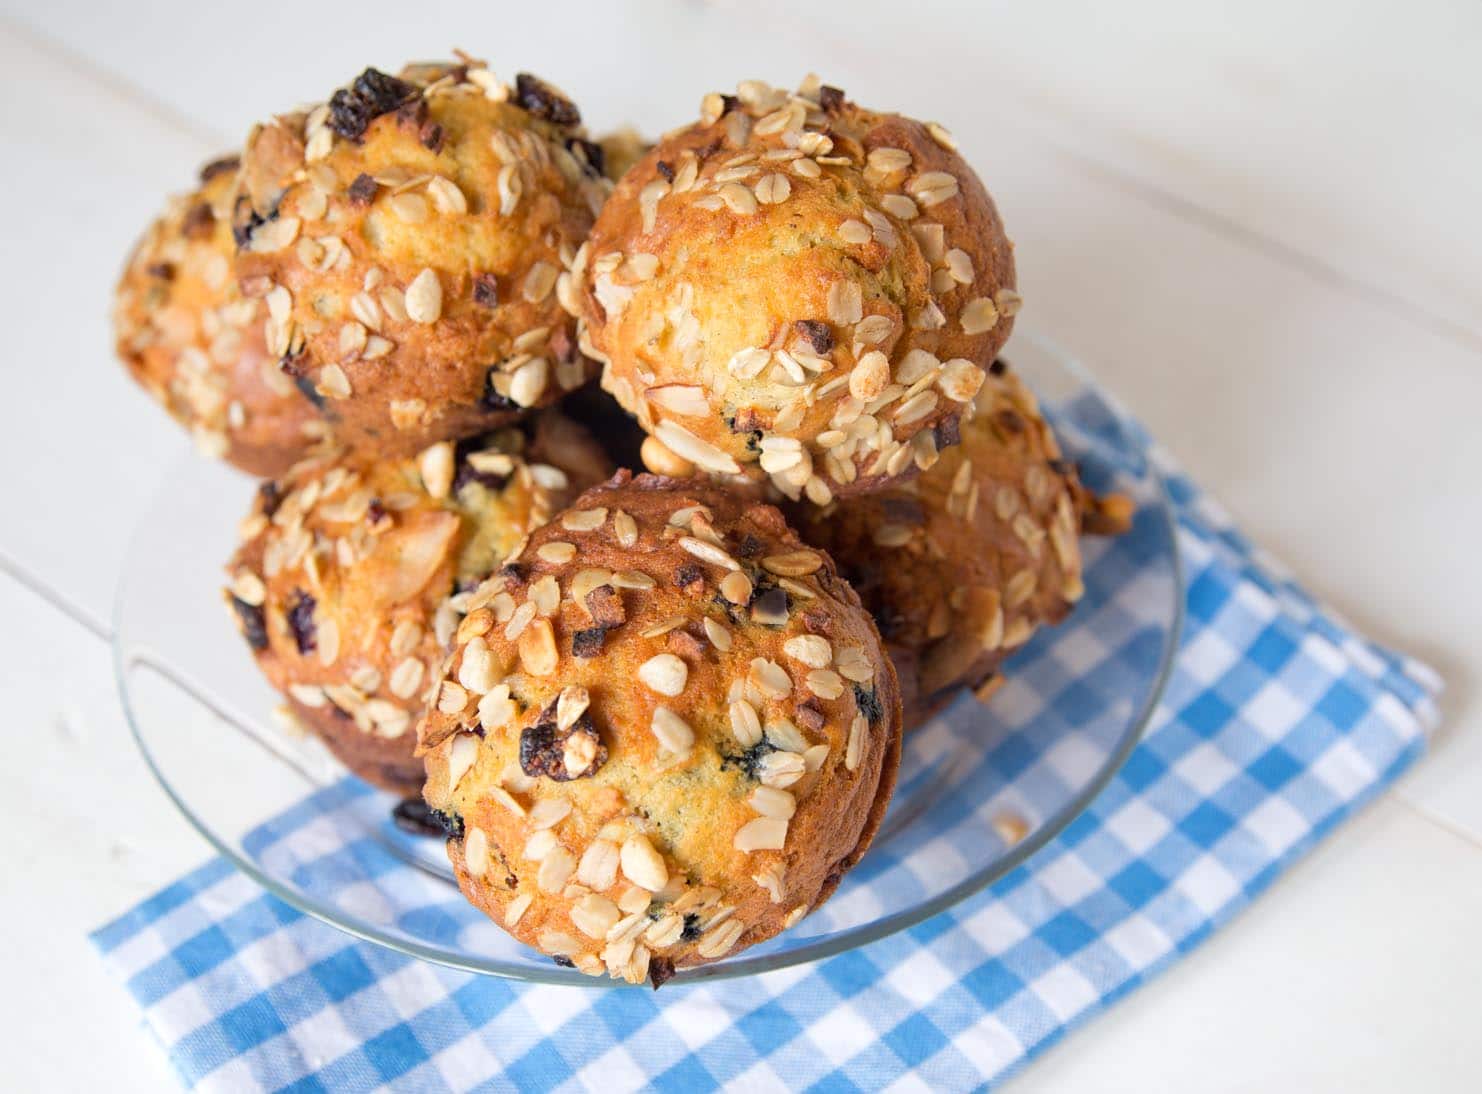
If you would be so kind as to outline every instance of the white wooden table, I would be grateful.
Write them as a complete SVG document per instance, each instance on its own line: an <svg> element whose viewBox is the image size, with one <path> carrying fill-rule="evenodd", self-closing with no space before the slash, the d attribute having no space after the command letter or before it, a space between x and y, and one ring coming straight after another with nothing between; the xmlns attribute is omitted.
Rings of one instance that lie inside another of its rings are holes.
<svg viewBox="0 0 1482 1094"><path fill-rule="evenodd" d="M362 67L464 48L550 77L571 91L597 129L632 120L652 132L689 118L703 90L753 74L787 83L812 67L865 101L947 122L995 194L1017 241L1027 320L1084 358L1260 540L1366 631L1432 661L1448 679L1443 728L1429 759L1194 955L1057 1047L1015 1083L1017 1090L1475 1090L1482 1081L1482 1038L1476 1037L1482 914L1482 565L1482 257L1482 79L1482 6L1422 0L1385 13L1354 13L1352 4L1244 0L1220 14L1189 4L863 2L808 10L770 1L577 5L299 4L279 12L225 5L5 1L0 10L0 141L6 155L0 281L8 361L0 427L0 673L12 750L0 776L0 843L9 883L0 915L6 1089L158 1089L172 1080L123 992L104 975L84 932L204 859L208 850L156 789L125 734L102 630L135 512L184 443L109 360L108 291L126 248L167 191L186 185L197 162L237 142L251 119L326 92Z"/></svg>

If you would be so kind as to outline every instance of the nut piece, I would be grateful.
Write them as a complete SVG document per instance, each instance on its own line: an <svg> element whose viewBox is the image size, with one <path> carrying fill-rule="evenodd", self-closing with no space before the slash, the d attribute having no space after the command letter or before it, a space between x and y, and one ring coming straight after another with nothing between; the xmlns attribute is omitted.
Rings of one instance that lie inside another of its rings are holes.
<svg viewBox="0 0 1482 1094"><path fill-rule="evenodd" d="M644 835L636 834L629 837L622 845L620 854L622 873L636 884L652 892L660 891L669 883L668 871L663 859Z"/></svg>

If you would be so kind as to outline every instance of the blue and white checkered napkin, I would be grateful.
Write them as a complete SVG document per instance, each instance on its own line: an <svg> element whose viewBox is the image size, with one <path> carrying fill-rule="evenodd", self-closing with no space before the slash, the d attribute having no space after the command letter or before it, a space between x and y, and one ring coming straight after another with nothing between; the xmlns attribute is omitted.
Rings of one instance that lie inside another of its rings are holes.
<svg viewBox="0 0 1482 1094"><path fill-rule="evenodd" d="M1440 683L1428 669L1364 641L1316 603L1234 529L1228 518L1159 454L1177 516L1179 544L1188 580L1187 625L1170 683L1147 736L1100 798L1053 842L991 888L911 930L814 964L738 980L669 986L659 993L530 985L450 971L353 938L289 908L218 858L96 932L95 940L186 1081L210 1089L366 1089L382 1084L409 1090L651 1086L689 1092L730 1084L818 1089L971 1088L999 1079L1194 946L1253 899L1294 859L1389 782L1422 752ZM312 889L363 889L366 901L428 882L411 877L385 885L388 870L417 871L374 849L337 844L335 813L364 791L349 779L266 824L254 836L252 852ZM437 932L440 909L409 907L423 931Z"/></svg>

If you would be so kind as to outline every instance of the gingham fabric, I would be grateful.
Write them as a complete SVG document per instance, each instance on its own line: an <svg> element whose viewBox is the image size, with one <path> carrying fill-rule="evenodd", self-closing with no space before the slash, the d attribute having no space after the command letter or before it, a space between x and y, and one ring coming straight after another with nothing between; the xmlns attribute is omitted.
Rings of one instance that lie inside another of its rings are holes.
<svg viewBox="0 0 1482 1094"><path fill-rule="evenodd" d="M991 888L906 932L817 963L743 979L649 990L539 986L450 971L356 939L298 913L219 860L210 862L94 933L98 949L132 994L185 1082L205 1089L402 1090L652 1088L690 1092L734 1084L740 1088L965 1090L993 1084L1198 944L1252 900L1300 855L1421 755L1440 683L1427 668L1358 637L1241 537L1226 515L1154 449L1174 505L1187 584L1187 624L1171 678L1148 734L1106 790L1056 839ZM276 871L291 869L300 885L384 902L392 891L424 935L453 937L469 925L430 880L363 840L346 844L334 816L366 791L348 779L262 826L248 849ZM998 770L1043 777L1043 757L1003 755ZM857 872L867 885L887 883L898 870L871 854ZM1102 651L1101 664L1115 664L1118 650ZM1137 561L1135 536L1122 549Z"/></svg>

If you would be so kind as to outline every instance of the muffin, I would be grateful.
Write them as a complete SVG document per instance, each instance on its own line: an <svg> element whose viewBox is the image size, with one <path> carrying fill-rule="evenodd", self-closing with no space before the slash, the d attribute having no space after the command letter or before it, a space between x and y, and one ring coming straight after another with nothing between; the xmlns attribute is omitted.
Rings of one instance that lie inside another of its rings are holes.
<svg viewBox="0 0 1482 1094"><path fill-rule="evenodd" d="M267 304L267 347L311 394L339 442L354 450L386 456L411 455L432 442L484 432L577 387L592 373L576 347L571 294L560 284L611 185L600 173L600 147L583 137L578 110L560 92L527 73L506 86L479 62L411 65L395 77L369 68L324 104L257 127L247 141L235 226L239 246L236 267L244 293Z"/></svg>
<svg viewBox="0 0 1482 1094"><path fill-rule="evenodd" d="M872 840L893 788L901 741L898 685L869 617L826 555L803 547L777 510L698 480L619 474L583 495L479 587L457 632L446 673L419 734L428 772L425 798L450 824L449 855L467 898L521 940L586 973L660 984L677 968L718 960L790 927L826 899Z"/></svg>
<svg viewBox="0 0 1482 1094"><path fill-rule="evenodd" d="M312 406L265 348L263 324L267 313L260 301L243 298L233 275L232 199L239 164L235 156L215 160L201 169L198 189L175 197L135 245L117 285L114 308L116 351L134 379L189 431L204 454L225 459L250 474L271 477L283 473L321 439L325 427Z"/></svg>
<svg viewBox="0 0 1482 1094"><path fill-rule="evenodd" d="M847 497L825 507L797 506L792 514L805 541L830 553L876 621L901 682L907 728L918 725L963 686L985 693L995 684L998 665L1043 624L1059 622L1083 593L1078 537L1082 511L1102 503L1110 507L1102 526L1111 531L1118 511L1125 519L1125 499L1097 503L1080 485L1074 465L1065 460L1029 389L1000 363L995 365L975 400L975 415L960 426L960 443L941 452L935 462L916 479L875 494Z"/></svg>
<svg viewBox="0 0 1482 1094"><path fill-rule="evenodd" d="M264 485L242 529L243 541L229 567L228 600L260 668L297 716L355 773L380 787L415 795L424 779L413 730L428 691L437 685L444 650L455 629L474 577L481 577L581 490L611 473L605 457L586 432L554 411L546 411L474 441L436 443L415 458L381 461L310 460L294 468L284 480Z"/></svg>
<svg viewBox="0 0 1482 1094"><path fill-rule="evenodd" d="M652 148L652 144L646 141L634 127L624 127L602 137L597 141L603 156L599 168L608 179L615 183L645 154Z"/></svg>
<svg viewBox="0 0 1482 1094"><path fill-rule="evenodd" d="M794 95L754 81L741 84L735 96L707 95L699 122L666 136L623 177L598 219L576 266L586 351L604 361L603 384L654 436L644 455L653 469L669 474L754 472L767 476L786 497L826 504L833 496L866 492L908 475L946 444L1010 330L1018 306L1012 248L991 198L941 126L856 106L838 90L809 81Z"/></svg>

